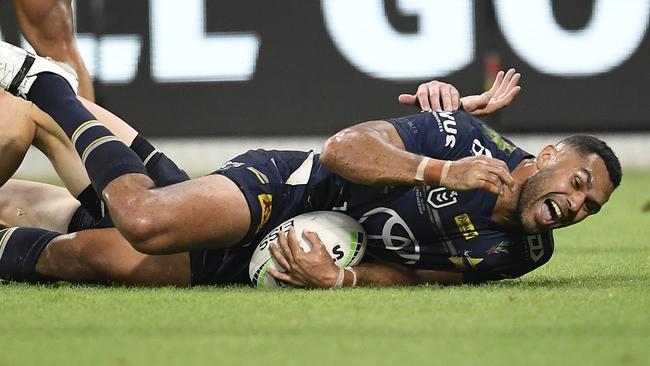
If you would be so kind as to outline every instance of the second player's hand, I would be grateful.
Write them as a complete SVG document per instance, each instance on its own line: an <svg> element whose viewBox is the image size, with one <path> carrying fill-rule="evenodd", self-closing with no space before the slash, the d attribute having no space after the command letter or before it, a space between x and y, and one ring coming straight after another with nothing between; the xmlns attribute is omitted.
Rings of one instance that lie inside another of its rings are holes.
<svg viewBox="0 0 650 366"><path fill-rule="evenodd" d="M280 266L286 270L286 274L269 267L269 274L277 280L285 282L299 287L330 288L335 284L341 268L336 265L322 242L316 233L304 231L303 237L311 244L312 248L310 252L305 252L300 245L295 233L293 226L289 231L287 237L282 230L278 235L278 245L271 245L270 250L272 255Z"/></svg>
<svg viewBox="0 0 650 366"><path fill-rule="evenodd" d="M466 111L476 116L480 116L494 113L511 104L514 99L520 92L522 87L518 85L521 76L515 69L511 68L506 73L499 71L491 88L487 91L479 95L472 95L461 98L462 105Z"/></svg>
<svg viewBox="0 0 650 366"><path fill-rule="evenodd" d="M480 188L495 194L502 195L506 186L512 191L515 189L516 182L510 174L508 167L503 161L485 156L471 156L456 161L452 161L446 176L442 178L440 184L447 188L460 191Z"/></svg>
<svg viewBox="0 0 650 366"><path fill-rule="evenodd" d="M419 85L416 94L401 94L398 98L400 103L407 105L419 106L422 111L454 111L458 109L461 103L460 99L460 95L458 91L453 85L434 80L430 82Z"/></svg>

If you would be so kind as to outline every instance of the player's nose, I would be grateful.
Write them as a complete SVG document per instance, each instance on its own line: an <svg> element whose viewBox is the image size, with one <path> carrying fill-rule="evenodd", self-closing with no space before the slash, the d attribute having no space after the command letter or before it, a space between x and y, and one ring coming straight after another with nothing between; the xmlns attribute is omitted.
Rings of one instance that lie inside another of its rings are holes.
<svg viewBox="0 0 650 366"><path fill-rule="evenodd" d="M576 191L568 195L568 206L569 211L575 214L576 213L580 210L584 203L586 197L584 193L580 191Z"/></svg>

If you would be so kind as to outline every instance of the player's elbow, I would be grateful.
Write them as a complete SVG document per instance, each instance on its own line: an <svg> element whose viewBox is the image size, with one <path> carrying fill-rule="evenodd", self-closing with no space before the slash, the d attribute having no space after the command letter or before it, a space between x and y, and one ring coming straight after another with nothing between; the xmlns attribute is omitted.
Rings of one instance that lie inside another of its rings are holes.
<svg viewBox="0 0 650 366"><path fill-rule="evenodd" d="M357 127L351 127L342 130L327 139L323 147L320 157L321 164L330 169L335 170L340 167L351 163L352 159L357 155L359 146L363 146L363 134Z"/></svg>
<svg viewBox="0 0 650 366"><path fill-rule="evenodd" d="M328 138L324 144L322 151L320 155L320 161L322 165L326 167L331 169L335 167L338 161L338 157L340 153L345 147L347 143L348 138L346 135L346 129Z"/></svg>

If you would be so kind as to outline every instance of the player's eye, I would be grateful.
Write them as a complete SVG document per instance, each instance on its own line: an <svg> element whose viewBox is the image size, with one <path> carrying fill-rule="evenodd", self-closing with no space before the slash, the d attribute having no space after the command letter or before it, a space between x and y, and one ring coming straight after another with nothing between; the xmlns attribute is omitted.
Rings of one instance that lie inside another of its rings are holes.
<svg viewBox="0 0 650 366"><path fill-rule="evenodd" d="M580 178L577 176L575 176L573 180L573 186L576 190L577 189L580 187Z"/></svg>

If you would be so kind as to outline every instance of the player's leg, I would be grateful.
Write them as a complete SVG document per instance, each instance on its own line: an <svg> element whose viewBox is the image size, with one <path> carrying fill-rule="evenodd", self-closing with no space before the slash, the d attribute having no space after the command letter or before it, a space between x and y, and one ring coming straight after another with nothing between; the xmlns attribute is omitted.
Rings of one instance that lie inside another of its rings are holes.
<svg viewBox="0 0 650 366"><path fill-rule="evenodd" d="M48 56L71 65L78 75L79 81L79 95L89 100L95 99L92 81L80 55L74 38L71 0L13 0L20 26L23 34L39 55Z"/></svg>
<svg viewBox="0 0 650 366"><path fill-rule="evenodd" d="M5 228L21 226L26 227L37 227L67 234L72 217L79 208L80 204L66 189L48 184L14 179L10 179L0 189L0 226Z"/></svg>
<svg viewBox="0 0 650 366"><path fill-rule="evenodd" d="M10 178L18 168L34 138L36 131L36 125L29 117L30 112L29 103L14 97L4 91L0 91L0 186Z"/></svg>
<svg viewBox="0 0 650 366"><path fill-rule="evenodd" d="M0 230L0 279L27 282L43 282L53 280L62 280L78 283L111 283L154 286L159 285L168 285L189 286L191 279L189 254L185 253L170 255L152 256L136 252L116 229L106 229L88 230L65 235L43 229L18 227Z"/></svg>
<svg viewBox="0 0 650 366"><path fill-rule="evenodd" d="M251 218L246 199L235 183L223 176L210 176L154 190L154 182L147 176L147 172L139 157L104 126L78 101L74 93L74 81L61 69L39 57L34 58L14 47L3 44L0 50L0 62L18 71L7 76L2 87L16 94L24 96L55 120L72 142L81 158L96 191L101 192L116 226L135 247L142 252L162 254L185 251L196 248L222 248L239 242L249 230Z"/></svg>

